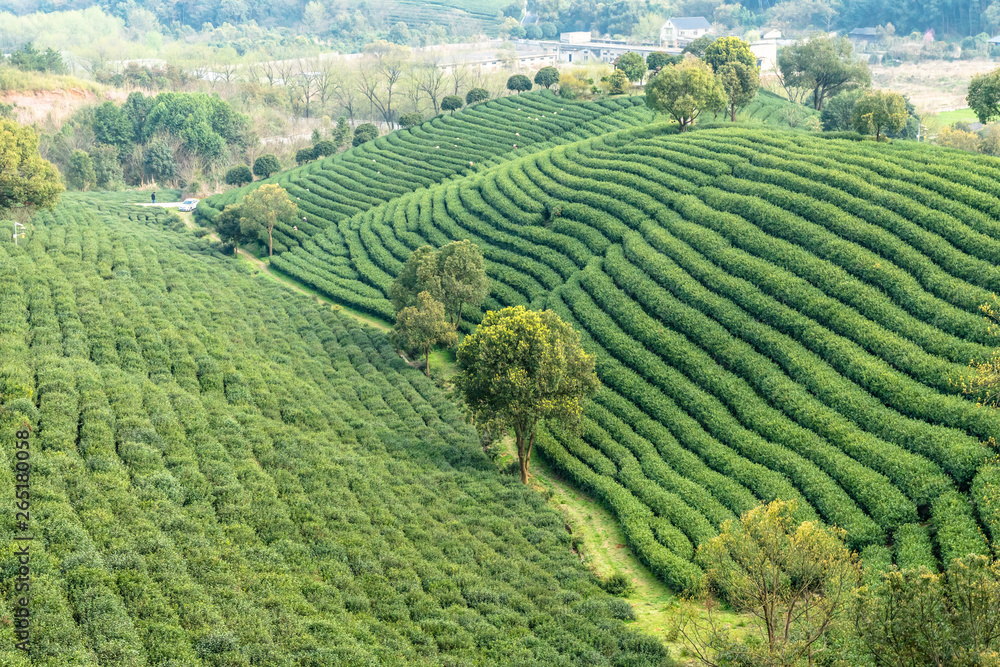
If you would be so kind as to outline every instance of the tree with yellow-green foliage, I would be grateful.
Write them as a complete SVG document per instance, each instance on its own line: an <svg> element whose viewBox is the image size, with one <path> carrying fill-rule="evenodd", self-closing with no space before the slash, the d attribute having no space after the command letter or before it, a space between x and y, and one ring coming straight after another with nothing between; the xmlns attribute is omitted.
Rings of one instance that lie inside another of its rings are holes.
<svg viewBox="0 0 1000 667"><path fill-rule="evenodd" d="M704 568L707 589L727 601L735 610L755 617L757 634L748 636L742 643L715 627L705 628L700 622L690 621L682 630L702 661L710 665L708 654L739 649L747 658L746 664L765 665L784 665L813 664L814 655L822 648L829 632L847 618L860 582L860 565L855 555L845 546L843 530L813 521L800 522L795 519L796 502L777 500L744 513L739 521L728 520L722 524L719 535L699 547L695 561Z"/></svg>
<svg viewBox="0 0 1000 667"><path fill-rule="evenodd" d="M646 104L655 111L668 114L677 121L682 132L697 119L703 111L717 111L725 108L727 101L726 92L708 64L695 58L687 58L683 62L663 68L646 87Z"/></svg>
<svg viewBox="0 0 1000 667"><path fill-rule="evenodd" d="M52 164L41 157L38 151L38 135L29 127L23 126L12 120L0 119L0 217L14 216L27 219L37 208L52 208L58 200L59 195L64 189L58 172Z"/></svg>
<svg viewBox="0 0 1000 667"><path fill-rule="evenodd" d="M597 390L599 382L594 371L594 358L582 349L578 333L551 310L531 311L521 305L488 312L475 332L466 337L458 348L458 362L461 372L456 378L456 385L473 411L488 421L513 430L518 453L521 481L527 483L531 454L538 425L544 420L572 422L580 418L585 398Z"/></svg>
<svg viewBox="0 0 1000 667"><path fill-rule="evenodd" d="M875 134L876 141L880 140L882 133L888 131L898 132L905 127L908 115L904 98L900 94L881 90L871 90L862 95L855 104L852 114L852 125L857 132L864 134Z"/></svg>
<svg viewBox="0 0 1000 667"><path fill-rule="evenodd" d="M268 237L269 256L273 256L273 230L278 220L288 219L295 215L298 206L290 200L286 190L277 184L265 184L248 193L243 199L240 204L241 225L246 232L252 229L266 230Z"/></svg>

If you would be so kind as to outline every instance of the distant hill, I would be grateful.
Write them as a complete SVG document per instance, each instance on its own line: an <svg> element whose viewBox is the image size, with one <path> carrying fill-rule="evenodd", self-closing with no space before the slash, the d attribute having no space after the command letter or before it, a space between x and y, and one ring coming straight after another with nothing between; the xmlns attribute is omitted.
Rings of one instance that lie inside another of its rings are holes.
<svg viewBox="0 0 1000 667"><path fill-rule="evenodd" d="M493 285L486 309L515 304L552 308L575 325L596 357L604 388L588 406L582 434L551 432L538 445L556 467L615 511L633 548L661 578L677 588L689 587L701 576L690 561L694 547L714 535L721 522L766 499L796 498L801 519L818 518L845 528L852 547L908 564L985 551L1000 529L971 502L966 490L997 447L985 441L1000 431L1000 414L977 408L951 385L972 358L987 359L994 344L977 309L1000 287L996 258L1000 252L1000 161L903 141L891 144L738 126L678 133L665 122L535 152L487 170L401 196L336 224L275 264L330 277L330 295L355 307L386 316L388 288L412 249L468 237L482 248ZM469 313L469 327L482 313Z"/></svg>

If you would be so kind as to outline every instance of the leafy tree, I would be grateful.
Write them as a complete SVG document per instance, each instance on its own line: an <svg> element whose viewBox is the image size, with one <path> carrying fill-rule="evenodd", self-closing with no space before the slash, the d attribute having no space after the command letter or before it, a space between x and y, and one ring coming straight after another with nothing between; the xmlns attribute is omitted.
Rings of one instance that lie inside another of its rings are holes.
<svg viewBox="0 0 1000 667"><path fill-rule="evenodd" d="M471 88L466 95L466 104L470 105L480 103L490 99L490 95L489 91L483 88Z"/></svg>
<svg viewBox="0 0 1000 667"><path fill-rule="evenodd" d="M676 56L663 52L653 52L647 56L646 61L647 69L653 71L669 65L676 64L683 60L683 56Z"/></svg>
<svg viewBox="0 0 1000 667"><path fill-rule="evenodd" d="M552 66L542 67L534 76L534 83L547 89L559 82L560 75L558 69Z"/></svg>
<svg viewBox="0 0 1000 667"><path fill-rule="evenodd" d="M391 286L389 296L396 311L415 304L417 295L425 290L444 305L450 322L457 328L461 323L464 304L479 306L488 295L489 283L485 272L481 250L477 245L467 240L450 242L438 249L428 246L421 246L412 253Z"/></svg>
<svg viewBox="0 0 1000 667"><path fill-rule="evenodd" d="M641 82L645 76L648 69L645 61L640 54L633 52L628 52L618 57L614 64L616 70L621 71L625 74L629 81L636 83Z"/></svg>
<svg viewBox="0 0 1000 667"><path fill-rule="evenodd" d="M479 246L468 240L460 240L444 245L437 253L436 282L438 286L438 292L436 296L445 306L450 321L457 329L461 324L464 304L478 306L482 304L489 292L489 284L484 267L482 251Z"/></svg>
<svg viewBox="0 0 1000 667"><path fill-rule="evenodd" d="M980 122L987 123L1000 117L1000 67L987 73L973 76L970 82L966 100L969 106L976 114Z"/></svg>
<svg viewBox="0 0 1000 667"><path fill-rule="evenodd" d="M230 185L238 186L242 186L253 181L253 175L250 168L244 165L231 167L225 174L225 182Z"/></svg>
<svg viewBox="0 0 1000 667"><path fill-rule="evenodd" d="M244 231L252 229L266 230L268 239L269 256L273 256L273 229L278 220L292 219L297 210L297 205L290 201L286 190L277 184L265 184L251 191L245 196L240 204L241 225Z"/></svg>
<svg viewBox="0 0 1000 667"><path fill-rule="evenodd" d="M846 37L836 38L818 34L782 49L778 54L778 68L785 87L811 91L813 105L816 110L821 110L825 100L851 88L866 87L870 82L870 74L867 64L855 57L852 44Z"/></svg>
<svg viewBox="0 0 1000 667"><path fill-rule="evenodd" d="M542 38L549 40L556 38L558 35L558 29L555 23L551 22L543 22L540 26L542 33Z"/></svg>
<svg viewBox="0 0 1000 667"><path fill-rule="evenodd" d="M96 175L91 157L87 152L80 150L74 150L67 166L66 175L66 179L69 186L75 189L84 191L96 184Z"/></svg>
<svg viewBox="0 0 1000 667"><path fill-rule="evenodd" d="M377 127L371 123L367 123L356 126L352 143L355 147L372 140L376 139L379 135Z"/></svg>
<svg viewBox="0 0 1000 667"><path fill-rule="evenodd" d="M115 190L124 186L124 178L122 166L119 157L119 152L116 147L106 144L97 144L89 151L94 167L97 188L104 190Z"/></svg>
<svg viewBox="0 0 1000 667"><path fill-rule="evenodd" d="M402 269L390 286L389 297L394 309L398 312L404 308L415 304L417 295L421 292L430 290L438 287L434 280L437 274L437 250L428 244L414 250L407 259Z"/></svg>
<svg viewBox="0 0 1000 667"><path fill-rule="evenodd" d="M734 62L741 62L751 69L758 70L757 58L752 52L748 43L738 37L729 36L716 39L706 48L702 59L712 66L713 71L717 73L725 63Z"/></svg>
<svg viewBox="0 0 1000 667"><path fill-rule="evenodd" d="M543 34L542 30L540 26L536 24L532 24L525 27L525 38L532 40L539 40L543 38Z"/></svg>
<svg viewBox="0 0 1000 667"><path fill-rule="evenodd" d="M328 140L320 140L314 145L313 150L317 158L326 157L335 154L337 149L334 143Z"/></svg>
<svg viewBox="0 0 1000 667"><path fill-rule="evenodd" d="M169 182L177 177L177 165L174 158L174 151L168 143L161 139L153 139L146 148L144 159L144 167L147 176L156 181Z"/></svg>
<svg viewBox="0 0 1000 667"><path fill-rule="evenodd" d="M705 110L718 111L726 106L727 100L725 92L708 64L696 59L688 59L681 63L663 68L646 87L646 104L655 111L668 114L677 121L682 132Z"/></svg>
<svg viewBox="0 0 1000 667"><path fill-rule="evenodd" d="M682 51L682 55L689 53L698 58L701 58L704 54L706 50L714 40L710 35L703 35L690 42Z"/></svg>
<svg viewBox="0 0 1000 667"><path fill-rule="evenodd" d="M952 560L941 575L924 567L902 570L892 569L862 589L855 619L857 635L876 665L946 665L958 667L971 667L993 664L1000 649L1000 562L978 554Z"/></svg>
<svg viewBox="0 0 1000 667"><path fill-rule="evenodd" d="M393 339L399 347L406 349L421 349L425 358L425 373L430 378L429 354L430 348L436 344L453 345L458 340L453 326L446 321L444 306L432 297L428 291L422 291L417 296L417 304L403 309L398 313L393 333Z"/></svg>
<svg viewBox="0 0 1000 667"><path fill-rule="evenodd" d="M408 128L420 125L424 120L423 116L417 112L410 113L404 114L399 118L400 125L404 128Z"/></svg>
<svg viewBox="0 0 1000 667"><path fill-rule="evenodd" d="M524 75L520 74L516 74L509 78L506 86L508 90L516 92L519 94L522 92L531 90L533 86L531 79Z"/></svg>
<svg viewBox="0 0 1000 667"><path fill-rule="evenodd" d="M311 140L314 144L321 140L321 134L319 128L314 128L311 134Z"/></svg>
<svg viewBox="0 0 1000 667"><path fill-rule="evenodd" d="M900 94L889 91L872 90L861 96L854 106L852 114L852 126L860 133L874 133L877 141L881 138L882 133L886 131L898 132L905 127L908 115L904 98Z"/></svg>
<svg viewBox="0 0 1000 667"><path fill-rule="evenodd" d="M29 215L38 208L50 209L56 204L59 194L63 189L58 172L51 163L41 158L38 152L38 137L31 128L20 125L12 120L0 119L0 204L0 216L6 216L10 214Z"/></svg>
<svg viewBox="0 0 1000 667"><path fill-rule="evenodd" d="M281 170L280 164L276 156L272 154L265 154L255 159L252 170L254 175L260 178L265 179Z"/></svg>
<svg viewBox="0 0 1000 667"><path fill-rule="evenodd" d="M622 70L615 70L608 78L609 90L610 94L616 95L623 94L628 90L629 82L627 75Z"/></svg>
<svg viewBox="0 0 1000 667"><path fill-rule="evenodd" d="M239 246L246 239L241 211L239 205L227 205L222 212L220 212L213 222L216 231L222 241L233 245L234 251L234 258L238 256Z"/></svg>
<svg viewBox="0 0 1000 667"><path fill-rule="evenodd" d="M854 106L865 91L858 89L843 92L831 98L825 103L820 116L821 126L824 131L847 131L853 129L852 121Z"/></svg>
<svg viewBox="0 0 1000 667"><path fill-rule="evenodd" d="M345 144L350 133L350 127L346 118L342 116L338 120L336 127L332 132L332 137L335 144L338 149Z"/></svg>
<svg viewBox="0 0 1000 667"><path fill-rule="evenodd" d="M389 41L399 45L408 45L412 39L411 33L406 23L399 21L394 24L390 30L388 37Z"/></svg>
<svg viewBox="0 0 1000 667"><path fill-rule="evenodd" d="M455 110L461 109L464 105L463 99L457 95L450 95L443 98L441 102L441 107L443 111L450 111L453 115Z"/></svg>
<svg viewBox="0 0 1000 667"><path fill-rule="evenodd" d="M844 544L844 530L823 526L814 520L801 523L795 519L795 502L777 500L746 512L739 521L727 520L722 524L719 535L700 546L695 561L705 569L705 588L724 598L736 611L748 613L757 619L758 636L751 635L741 648L747 665L794 665L807 660L811 665L813 655L824 643L830 633L849 612L860 580L860 568L856 557ZM709 631L692 621L682 631L704 661L707 652L732 650L736 643L724 633Z"/></svg>
<svg viewBox="0 0 1000 667"><path fill-rule="evenodd" d="M508 34L512 39L522 39L526 37L526 29L518 24L510 27Z"/></svg>
<svg viewBox="0 0 1000 667"><path fill-rule="evenodd" d="M717 72L717 77L728 99L727 106L731 121L735 122L737 111L747 105L757 96L760 85L759 68L755 65L751 68L741 61L731 61L723 64Z"/></svg>
<svg viewBox="0 0 1000 667"><path fill-rule="evenodd" d="M488 312L475 332L466 337L458 348L457 357L461 371L456 378L456 384L470 407L477 413L514 431L522 482L527 483L531 454L539 423L546 420L567 422L579 419L584 399L598 388L599 382L594 372L594 359L582 350L578 333L551 311L530 311L521 305Z"/></svg>

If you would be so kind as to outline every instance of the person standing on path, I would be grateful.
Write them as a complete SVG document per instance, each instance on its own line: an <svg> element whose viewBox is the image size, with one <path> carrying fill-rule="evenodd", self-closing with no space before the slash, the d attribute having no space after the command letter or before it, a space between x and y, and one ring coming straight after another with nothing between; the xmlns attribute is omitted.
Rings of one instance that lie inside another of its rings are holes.
<svg viewBox="0 0 1000 667"><path fill-rule="evenodd" d="M151 195L151 200L152 204L155 204L156 202L156 194L154 190Z"/></svg>

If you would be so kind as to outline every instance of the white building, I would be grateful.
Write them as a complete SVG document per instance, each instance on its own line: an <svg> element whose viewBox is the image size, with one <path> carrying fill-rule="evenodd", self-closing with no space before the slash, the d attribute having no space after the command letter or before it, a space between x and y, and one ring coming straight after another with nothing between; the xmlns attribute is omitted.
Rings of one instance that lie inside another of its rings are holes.
<svg viewBox="0 0 1000 667"><path fill-rule="evenodd" d="M560 34L560 43L575 44L587 43L591 41L591 34L589 31L585 32L581 31L579 32L566 32Z"/></svg>
<svg viewBox="0 0 1000 667"><path fill-rule="evenodd" d="M671 44L676 47L679 43L686 43L694 40L712 31L712 24L705 17L678 17L669 19L661 26L660 39L661 44Z"/></svg>

